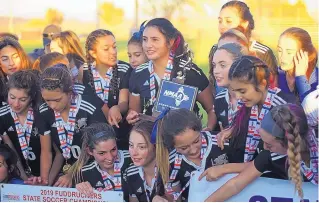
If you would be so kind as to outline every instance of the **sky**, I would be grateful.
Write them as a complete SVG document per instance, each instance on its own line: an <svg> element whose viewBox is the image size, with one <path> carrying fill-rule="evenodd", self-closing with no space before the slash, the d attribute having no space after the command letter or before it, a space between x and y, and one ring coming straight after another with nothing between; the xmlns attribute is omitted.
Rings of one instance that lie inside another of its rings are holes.
<svg viewBox="0 0 319 203"><path fill-rule="evenodd" d="M48 8L54 8L60 10L64 15L65 19L76 19L84 21L95 21L96 17L96 3L99 2L99 4L106 2L113 2L115 6L124 9L125 17L130 18L134 17L135 4L135 0L0 0L0 16L10 16L11 11L14 17L35 18L43 18Z"/></svg>

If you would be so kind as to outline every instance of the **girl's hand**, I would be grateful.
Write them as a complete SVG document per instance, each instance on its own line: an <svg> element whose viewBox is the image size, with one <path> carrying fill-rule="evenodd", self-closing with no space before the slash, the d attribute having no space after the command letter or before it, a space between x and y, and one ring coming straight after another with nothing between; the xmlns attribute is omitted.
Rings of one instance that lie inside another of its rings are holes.
<svg viewBox="0 0 319 203"><path fill-rule="evenodd" d="M295 76L305 76L308 68L308 52L306 52L302 50L301 50L297 52L293 59L295 66Z"/></svg>
<svg viewBox="0 0 319 203"><path fill-rule="evenodd" d="M89 197L90 196L94 193L93 191L93 187L91 186L89 182L85 181L87 182L83 182L76 185L76 188L79 192L84 194Z"/></svg>
<svg viewBox="0 0 319 203"><path fill-rule="evenodd" d="M119 127L119 123L122 119L122 116L118 105L114 105L116 106L111 107L108 113L108 123L111 125L115 125L118 129Z"/></svg>
<svg viewBox="0 0 319 203"><path fill-rule="evenodd" d="M130 110L126 118L126 120L127 120L129 124L133 124L140 120L139 115L136 111Z"/></svg>
<svg viewBox="0 0 319 203"><path fill-rule="evenodd" d="M72 187L72 175L70 174L64 174L66 175L61 176L54 185L54 187L64 187L68 188Z"/></svg>

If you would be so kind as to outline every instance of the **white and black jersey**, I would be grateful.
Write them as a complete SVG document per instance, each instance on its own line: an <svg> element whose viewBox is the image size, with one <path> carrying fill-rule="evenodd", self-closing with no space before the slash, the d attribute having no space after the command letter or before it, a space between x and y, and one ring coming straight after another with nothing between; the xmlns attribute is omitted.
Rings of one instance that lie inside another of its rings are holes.
<svg viewBox="0 0 319 203"><path fill-rule="evenodd" d="M175 185L180 184L181 188L187 187L181 195L182 197L182 201L187 201L188 198L189 186L186 185L190 182L191 173L196 170L200 170L206 169L210 167L218 165L222 165L228 163L228 159L227 152L229 147L226 141L224 150L222 150L218 147L216 135L212 135L209 131L203 131L201 136L204 136L207 142L207 148L204 154L202 159L201 166L198 166L191 161L186 158L185 156L180 154L175 150L171 151L169 157L171 171L170 169L170 181ZM180 155L182 159L179 169L176 172L176 161ZM174 181L172 179L172 173L176 173Z"/></svg>
<svg viewBox="0 0 319 203"><path fill-rule="evenodd" d="M115 89L110 88L110 91L108 101L108 107L110 108L113 106L118 104L119 98L119 91L122 89L129 89L129 79L131 75L131 73L133 69L128 63L119 60L117 64L117 67L113 69L113 75L111 81L112 84L112 80L116 80L117 88ZM83 70L83 83L85 87L91 88L95 93L95 89L94 84L89 84L93 82L91 81L90 80L90 71L88 67L84 67ZM102 77L100 82L105 83L105 81ZM105 86L105 84L101 84L101 88Z"/></svg>
<svg viewBox="0 0 319 203"><path fill-rule="evenodd" d="M69 164L72 164L79 158L81 150L82 142L82 134L80 130L93 123L100 122L106 123L106 119L101 109L102 108L101 103L97 97L91 97L86 95L82 95L78 94L79 98L79 103L78 107L79 109L76 115L75 124L75 128L72 145L71 152L71 157L68 161ZM38 123L39 134L44 135L50 135L52 140L58 147L62 153L60 146L60 142L58 134L57 129L54 111L45 103L40 106L39 111L40 115L40 119ZM65 130L66 136L68 131Z"/></svg>
<svg viewBox="0 0 319 203"><path fill-rule="evenodd" d="M229 120L230 116L232 119L235 115L237 111L237 106L233 107L235 108L230 108L230 103L231 103L229 95L228 89L224 89L226 90L223 90L216 95L214 103L214 110L217 118L217 122L221 122L224 129L230 126ZM217 127L215 129L216 131L220 131L219 126L218 124Z"/></svg>
<svg viewBox="0 0 319 203"><path fill-rule="evenodd" d="M231 163L240 163L244 162L244 157L245 151L246 141L248 130L248 120L247 122L245 130L245 131L242 136L238 136L230 138L230 146L228 155L230 164ZM278 89L277 93L272 97L270 110L274 107L280 105L291 103L295 104L296 102L296 98L290 95L286 94L279 89ZM250 114L250 108L247 108L249 111L248 113ZM258 142L262 143L262 139ZM244 106L240 108L245 108Z"/></svg>
<svg viewBox="0 0 319 203"><path fill-rule="evenodd" d="M84 182L88 181L94 189L103 188L103 189L107 187L102 177L100 170L101 170L96 161L94 161L82 167L81 171L83 179L82 181ZM129 166L131 163L131 158L128 151L126 150L118 150L118 155L120 160L119 164L120 166L121 174L122 190L124 194L124 200L128 202L128 194L129 194L126 181L124 175L125 171ZM112 177L107 179L111 183L113 188L115 188L115 185Z"/></svg>
<svg viewBox="0 0 319 203"><path fill-rule="evenodd" d="M145 184L144 179L144 173L142 167L138 167L131 163L131 164L127 169L125 174L126 176L126 180L129 191L129 195L132 197L137 198L139 202L151 202L154 197L156 194L156 182L152 183L155 186L151 187Z"/></svg>
<svg viewBox="0 0 319 203"><path fill-rule="evenodd" d="M10 139L14 147L17 152L22 163L26 171L28 169L27 164L22 152L14 120L11 114L10 106L8 105L3 105L0 109L0 135L7 135ZM34 113L34 118L30 140L28 149L29 149L28 161L28 165L29 165L31 169L32 175L37 176L41 175L40 174L40 158L41 152L40 137L39 131L37 127L37 122L39 122L39 118L38 114L35 110Z"/></svg>
<svg viewBox="0 0 319 203"><path fill-rule="evenodd" d="M146 107L146 115L152 115L153 105L146 105L151 98L150 83L150 79L152 62L150 61L143 64L134 69L131 75L129 86L130 93L135 96L140 96L141 106L142 111ZM209 82L206 76L202 70L194 63L186 64L187 62L182 59L179 64L179 67L174 67L175 70L172 71L171 78L176 78L178 72L183 72L183 69L185 69L185 75L186 73L184 84L198 88L199 93L209 86ZM160 78L155 74L155 78L156 78L155 82L156 96L159 89L160 82ZM199 110L197 104L196 104L193 111L198 112Z"/></svg>
<svg viewBox="0 0 319 203"><path fill-rule="evenodd" d="M263 61L268 67L272 73L276 72L278 67L278 64L275 56L272 50L267 46L255 40L251 42L251 44L249 50L255 52L257 57Z"/></svg>

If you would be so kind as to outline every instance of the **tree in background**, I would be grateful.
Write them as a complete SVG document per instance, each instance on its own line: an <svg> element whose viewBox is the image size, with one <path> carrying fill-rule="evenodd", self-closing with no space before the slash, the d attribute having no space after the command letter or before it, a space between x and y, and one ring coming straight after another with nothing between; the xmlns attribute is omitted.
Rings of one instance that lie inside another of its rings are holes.
<svg viewBox="0 0 319 203"><path fill-rule="evenodd" d="M63 13L57 10L58 9L49 8L46 13L45 17L47 21L48 24L52 24L61 25L64 19L64 17Z"/></svg>
<svg viewBox="0 0 319 203"><path fill-rule="evenodd" d="M118 8L113 5L113 3L109 2L104 2L100 7L98 12L99 16L107 25L114 26L122 23L124 19L124 12L122 8Z"/></svg>

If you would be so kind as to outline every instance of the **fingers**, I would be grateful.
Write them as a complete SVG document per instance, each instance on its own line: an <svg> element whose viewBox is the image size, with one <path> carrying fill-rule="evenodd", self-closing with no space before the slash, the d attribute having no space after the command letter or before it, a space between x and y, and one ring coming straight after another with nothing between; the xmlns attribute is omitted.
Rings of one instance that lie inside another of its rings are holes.
<svg viewBox="0 0 319 203"><path fill-rule="evenodd" d="M119 128L118 121L116 118L112 118L113 124L114 125L118 128Z"/></svg>
<svg viewBox="0 0 319 203"><path fill-rule="evenodd" d="M207 175L208 171L208 169L206 170L200 175L198 179L199 181L204 177Z"/></svg>
<svg viewBox="0 0 319 203"><path fill-rule="evenodd" d="M53 186L55 187L59 187L61 183L61 179L59 178Z"/></svg>
<svg viewBox="0 0 319 203"><path fill-rule="evenodd" d="M128 115L126 119L130 125L131 124L136 123L139 119L139 114L137 112L133 111L131 111Z"/></svg>
<svg viewBox="0 0 319 203"><path fill-rule="evenodd" d="M222 148L223 147L222 144L222 136L223 132L221 132L217 134L217 143L218 147Z"/></svg>

